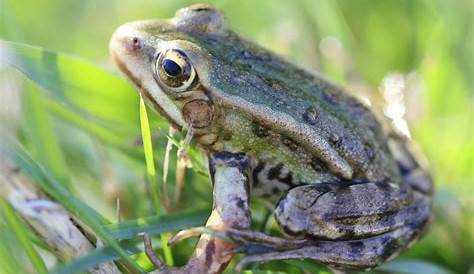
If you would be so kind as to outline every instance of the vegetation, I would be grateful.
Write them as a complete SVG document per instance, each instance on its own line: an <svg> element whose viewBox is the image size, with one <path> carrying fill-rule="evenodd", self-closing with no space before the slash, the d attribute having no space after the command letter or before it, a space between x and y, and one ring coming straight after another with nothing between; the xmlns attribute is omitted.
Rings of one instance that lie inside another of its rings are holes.
<svg viewBox="0 0 474 274"><path fill-rule="evenodd" d="M0 273L46 273L46 268L55 273L83 272L99 262L127 257L130 263L151 270L151 265L142 252L142 244L136 232L146 230L153 236L157 253L165 257L167 262L179 266L185 263L196 241L187 240L170 249L162 247L170 232L204 223L212 203L212 193L201 156L191 146L192 167L185 169L184 191L179 202L175 199L181 176L175 151L182 146L184 136L169 131L167 123L152 112L140 123L139 96L112 65L108 53L108 40L118 24L137 19L171 17L178 8L189 5L193 1L144 1L0 0L0 43L0 132L12 132L16 137L9 144L15 162L33 178L38 187L73 213L107 244L86 256L67 263L56 262L45 246L4 200L0 200ZM224 11L232 28L296 62L316 70L358 94L380 95L393 82L404 93L405 115L413 137L419 144L430 164L436 186L433 227L425 238L395 261L382 266L379 271L402 273L474 273L474 205L472 197L474 190L473 86L474 82L473 1L388 0L378 1L363 0L347 1L318 0L278 1L230 1L208 1ZM286 261L259 265L245 273L281 273L328 272L324 267L306 261ZM276 234L275 225L262 205L255 201L252 223L256 227ZM164 170L167 140L172 143L169 168ZM149 126L151 130L152 149L145 129ZM144 152L141 125L146 146ZM121 206L117 215L117 200Z"/></svg>

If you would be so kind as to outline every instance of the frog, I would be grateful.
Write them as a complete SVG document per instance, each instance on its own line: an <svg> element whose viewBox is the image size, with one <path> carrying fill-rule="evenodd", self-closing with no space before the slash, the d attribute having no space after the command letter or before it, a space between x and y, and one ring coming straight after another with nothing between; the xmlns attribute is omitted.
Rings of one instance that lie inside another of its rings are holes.
<svg viewBox="0 0 474 274"><path fill-rule="evenodd" d="M229 252L245 254L239 265L287 259L304 259L313 260L335 269L356 271L371 269L393 258L412 245L426 233L431 223L433 183L427 166L413 148L413 141L392 127L386 117L380 117L365 103L319 74L311 71L247 39L230 29L222 12L210 5L198 4L178 10L174 18L142 20L125 23L116 30L110 42L111 56L118 68L135 86L148 105L176 129L191 134L196 145L208 159L226 158L230 164L233 157L247 159L248 164L242 172L248 179L247 191L249 196L273 205L274 218L281 231L281 236L271 236L245 227L231 226L222 231L236 246ZM217 167L210 162L211 175ZM227 165L235 169L236 165Z"/></svg>

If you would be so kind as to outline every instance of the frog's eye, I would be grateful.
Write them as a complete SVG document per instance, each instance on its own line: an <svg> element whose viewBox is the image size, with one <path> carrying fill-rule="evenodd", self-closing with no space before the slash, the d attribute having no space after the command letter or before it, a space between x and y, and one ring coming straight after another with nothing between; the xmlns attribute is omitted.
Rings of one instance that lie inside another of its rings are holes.
<svg viewBox="0 0 474 274"><path fill-rule="evenodd" d="M158 82L174 92L181 92L189 90L196 82L196 73L192 65L186 55L180 50L171 49L163 51L159 54L156 60L155 67L155 77L158 81Z"/></svg>

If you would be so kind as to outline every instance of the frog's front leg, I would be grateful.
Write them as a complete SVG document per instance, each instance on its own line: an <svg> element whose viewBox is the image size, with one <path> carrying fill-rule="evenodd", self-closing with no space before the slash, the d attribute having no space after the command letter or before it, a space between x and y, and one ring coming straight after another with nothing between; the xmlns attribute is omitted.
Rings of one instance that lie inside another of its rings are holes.
<svg viewBox="0 0 474 274"><path fill-rule="evenodd" d="M208 226L220 229L232 228L235 229L248 229L250 224L249 197L249 181L250 165L247 157L241 154L233 154L225 152L210 154L209 168L211 179L213 183L213 190L214 208L206 224ZM235 247L235 243L219 238L215 238L210 235L203 234L200 239L193 255L186 266L188 273L221 273L225 268L232 258L231 250Z"/></svg>
<svg viewBox="0 0 474 274"><path fill-rule="evenodd" d="M211 178L213 182L213 191L214 205L213 210L205 225L220 230L225 230L226 228L241 229L248 229L250 223L249 200L249 171L250 167L249 162L246 156L223 152L210 155L209 165ZM232 251L235 246L234 243L219 238L215 238L208 234L203 234L200 239L192 256L184 268L170 268L166 266L150 251L149 242L145 241L148 250L147 255L156 267L158 273L170 273L174 274L183 273L221 273L225 268L232 258Z"/></svg>

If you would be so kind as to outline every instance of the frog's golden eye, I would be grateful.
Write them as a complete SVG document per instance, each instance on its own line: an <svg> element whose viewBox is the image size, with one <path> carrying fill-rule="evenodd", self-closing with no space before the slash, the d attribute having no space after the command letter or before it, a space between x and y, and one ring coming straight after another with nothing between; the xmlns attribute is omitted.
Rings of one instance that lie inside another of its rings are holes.
<svg viewBox="0 0 474 274"><path fill-rule="evenodd" d="M196 82L196 73L192 65L186 55L182 51L173 49L169 49L164 51L159 54L156 60L155 67L155 77L159 83L163 85L167 88L175 92L183 92L189 90Z"/></svg>

